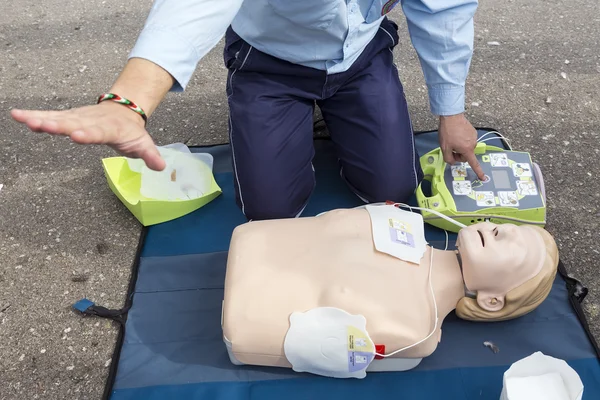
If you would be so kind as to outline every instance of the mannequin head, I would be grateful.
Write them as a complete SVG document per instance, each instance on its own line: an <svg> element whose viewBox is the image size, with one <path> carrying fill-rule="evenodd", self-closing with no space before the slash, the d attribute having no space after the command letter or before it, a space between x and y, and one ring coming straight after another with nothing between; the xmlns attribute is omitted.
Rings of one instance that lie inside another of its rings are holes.
<svg viewBox="0 0 600 400"><path fill-rule="evenodd" d="M495 321L516 318L533 310L546 298L550 291L556 274L558 263L558 252L556 244L551 235L544 229L531 225L495 224L485 222L463 228L458 234L457 247L461 258L464 281L468 290L477 293L476 299L465 297L460 300L456 309L457 315L463 319Z"/></svg>

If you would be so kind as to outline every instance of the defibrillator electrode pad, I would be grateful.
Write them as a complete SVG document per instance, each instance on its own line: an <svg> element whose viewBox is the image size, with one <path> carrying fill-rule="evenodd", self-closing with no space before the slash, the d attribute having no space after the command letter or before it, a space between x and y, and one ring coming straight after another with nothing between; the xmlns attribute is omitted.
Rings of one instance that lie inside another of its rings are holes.
<svg viewBox="0 0 600 400"><path fill-rule="evenodd" d="M375 357L375 347L366 330L366 319L360 315L352 315L340 309L329 307L322 307L309 310L303 313L299 312L292 313L290 317L290 327L285 337L284 346L285 355L295 372L306 372L318 375L335 378L365 378L366 370Z"/></svg>
<svg viewBox="0 0 600 400"><path fill-rule="evenodd" d="M427 243L425 238L424 229L424 221L422 215L418 213L403 210L393 205L368 205L364 208L370 213L373 239L376 250L411 263L419 264L422 257L426 250Z"/></svg>

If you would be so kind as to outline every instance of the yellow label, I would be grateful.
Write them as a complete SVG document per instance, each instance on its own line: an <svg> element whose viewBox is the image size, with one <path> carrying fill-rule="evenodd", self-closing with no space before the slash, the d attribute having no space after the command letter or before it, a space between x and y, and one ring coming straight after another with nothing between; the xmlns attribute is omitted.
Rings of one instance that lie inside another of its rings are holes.
<svg viewBox="0 0 600 400"><path fill-rule="evenodd" d="M389 219L389 225L394 229L409 233L412 233L410 224L407 223L403 221L394 219Z"/></svg>
<svg viewBox="0 0 600 400"><path fill-rule="evenodd" d="M348 338L348 350L356 352L365 352L367 353L375 351L374 346L368 335L361 330L356 328L352 326L347 326Z"/></svg>

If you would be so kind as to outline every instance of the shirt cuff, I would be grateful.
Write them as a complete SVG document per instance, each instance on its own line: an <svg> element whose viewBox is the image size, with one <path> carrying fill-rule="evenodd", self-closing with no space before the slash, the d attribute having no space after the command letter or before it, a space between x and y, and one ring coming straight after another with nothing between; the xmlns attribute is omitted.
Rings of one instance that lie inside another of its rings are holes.
<svg viewBox="0 0 600 400"><path fill-rule="evenodd" d="M454 115L462 113L465 111L465 88L461 86L456 86L449 88L428 88L429 95L430 107L432 113L437 116L443 116Z"/></svg>
<svg viewBox="0 0 600 400"><path fill-rule="evenodd" d="M171 29L167 30L152 26L143 29L134 47L130 53L128 58L140 58L148 60L156 64L167 71L176 80L170 91L179 92L184 91L192 76L200 59L194 47L187 41Z"/></svg>

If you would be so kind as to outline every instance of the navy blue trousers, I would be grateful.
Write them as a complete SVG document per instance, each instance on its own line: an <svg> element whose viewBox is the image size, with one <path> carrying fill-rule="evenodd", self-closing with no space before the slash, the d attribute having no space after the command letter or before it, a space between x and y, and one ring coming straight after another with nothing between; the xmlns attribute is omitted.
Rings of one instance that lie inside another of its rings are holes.
<svg viewBox="0 0 600 400"><path fill-rule="evenodd" d="M403 88L391 52L398 42L397 26L385 18L378 33L349 70L329 75L324 71L297 65L271 56L253 48L230 28L227 32L224 53L225 64L228 69L227 92L230 115L229 136L233 158L234 180L237 203L247 218L253 220L298 217L308 202L316 184L312 160L314 155L313 138L313 118L315 105L319 106L337 153L342 177L357 196L366 202L392 201L405 202L413 193L422 176L414 143L413 132Z"/></svg>

